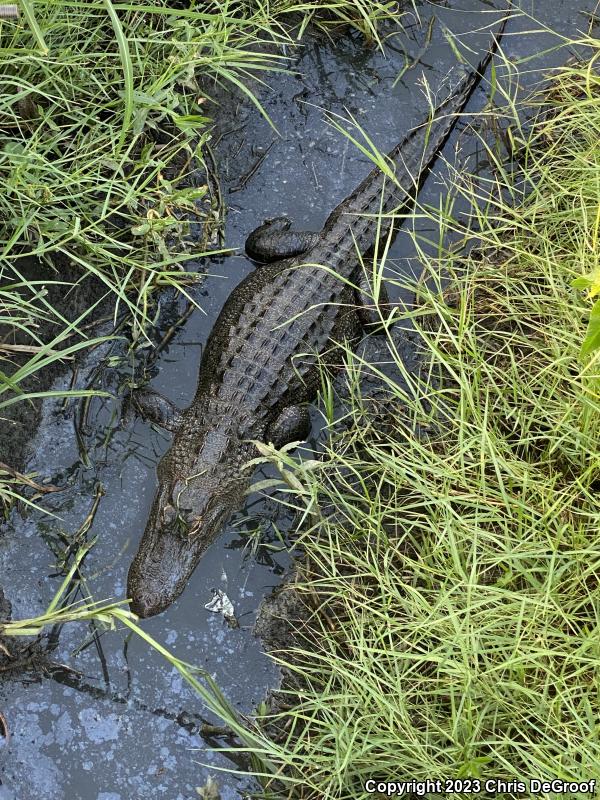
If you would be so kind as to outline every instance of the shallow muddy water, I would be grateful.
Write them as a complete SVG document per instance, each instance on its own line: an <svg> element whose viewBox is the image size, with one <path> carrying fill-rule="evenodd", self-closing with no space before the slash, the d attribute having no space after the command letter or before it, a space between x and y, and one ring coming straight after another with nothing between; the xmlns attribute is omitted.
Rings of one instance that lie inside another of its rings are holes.
<svg viewBox="0 0 600 800"><path fill-rule="evenodd" d="M370 167L350 142L325 122L325 114L354 115L381 149L388 149L427 112L420 81L424 73L434 93L456 62L441 25L458 34L464 51L472 47L474 63L488 43L488 33L469 33L492 19L477 12L494 7L476 0L419 6L421 18L406 16L407 31L390 36L384 53L364 47L359 36L307 40L291 57L295 74L270 75L270 89L259 90L260 99L277 129L276 133L248 102L231 96L217 114L219 129L214 135L224 197L228 205L226 246L240 249L247 234L266 217L289 214L298 228L319 228L333 207L351 191ZM121 630L102 634L99 649L90 639L90 628L80 624L64 627L51 659L73 667L51 678L29 673L0 686L0 707L8 722L12 737L0 751L0 800L149 800L189 800L217 767L237 769L224 755L212 753L198 732L204 718L214 722L175 670L145 644ZM76 532L91 508L98 483L105 489L90 534L98 539L84 566L89 590L96 599L124 598L127 570L143 530L156 484L156 465L171 437L140 420L126 419L119 425L120 401L93 401L87 416L85 441L90 465L83 464L74 434L75 405L47 404L41 428L34 439L27 468L66 488L45 502L56 518L30 513L24 519L15 513L0 539L0 582L13 605L13 618L33 616L45 609L60 583L49 544L60 530ZM209 671L238 710L250 713L278 676L251 630L261 598L279 583L290 559L278 542L277 527L285 531L291 522L272 499L253 498L206 554L182 597L163 615L143 622L143 628L178 656ZM158 359L152 385L184 408L194 392L202 346L226 297L253 266L244 256L235 254L198 266L212 275L194 292L206 314L195 312ZM511 60L527 59L521 67L525 72L562 63L570 52L545 52L559 43L543 26L571 36L588 25L580 1L522 4L542 25L523 16L510 22L502 46ZM214 586L225 590L234 603L242 627L234 631L204 608ZM414 267L408 238L400 233L393 247L391 267L401 272ZM444 193L444 166L438 162L423 191L421 200L435 205ZM238 797L253 787L249 780L222 773L218 777L223 799ZM114 394L131 367L124 359L102 373L102 385ZM109 355L109 346L92 353L79 369L78 384L85 386L100 360ZM431 41L418 62L394 85L400 70L422 50L432 13L436 16ZM456 143L461 142L461 159L474 145L457 130L448 143L444 154L453 162ZM471 100L470 111L481 109L487 94L483 82ZM237 187L267 147L271 149L243 188ZM386 359L383 345L371 342L372 356ZM522 75L523 86L539 80L540 73ZM112 353L119 360L123 351L117 343ZM263 534L257 549L257 529Z"/></svg>

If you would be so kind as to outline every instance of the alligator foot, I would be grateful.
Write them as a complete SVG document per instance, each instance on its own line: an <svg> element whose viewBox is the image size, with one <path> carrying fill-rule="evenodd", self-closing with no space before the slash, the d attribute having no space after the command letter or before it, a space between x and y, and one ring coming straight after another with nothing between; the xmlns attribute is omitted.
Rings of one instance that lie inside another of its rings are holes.
<svg viewBox="0 0 600 800"><path fill-rule="evenodd" d="M311 426L310 421L310 416L308 410L305 406L288 406L282 410L278 417L271 423L267 430L265 440L273 444L278 449L291 442L296 441L304 441L309 435Z"/></svg>
<svg viewBox="0 0 600 800"><path fill-rule="evenodd" d="M389 304L389 298L387 290L383 283L380 284L378 297L374 299L372 286L365 272L361 271L358 287L355 292L355 296L357 307L357 313L361 324L364 330L371 333L380 334L385 333L385 328L381 322L385 317L380 309Z"/></svg>
<svg viewBox="0 0 600 800"><path fill-rule="evenodd" d="M179 428L182 416L182 412L169 400L154 390L145 387L132 390L128 402L129 407L135 410L142 418L163 428L174 433Z"/></svg>
<svg viewBox="0 0 600 800"><path fill-rule="evenodd" d="M288 217L277 217L277 218L265 220L263 224L250 233L245 244L245 251L250 258L260 263L268 263L303 254L318 243L320 236L317 232L295 232L289 230L292 223Z"/></svg>

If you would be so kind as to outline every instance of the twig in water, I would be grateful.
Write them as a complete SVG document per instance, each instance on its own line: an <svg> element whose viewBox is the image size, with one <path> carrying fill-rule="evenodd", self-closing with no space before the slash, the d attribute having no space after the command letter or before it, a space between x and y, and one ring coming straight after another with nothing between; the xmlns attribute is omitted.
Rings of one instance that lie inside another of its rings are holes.
<svg viewBox="0 0 600 800"><path fill-rule="evenodd" d="M187 303L186 308L182 315L178 318L174 324L169 327L154 350L152 362L156 361L156 358L169 343L176 333L189 318L195 309L197 307L191 303Z"/></svg>
<svg viewBox="0 0 600 800"><path fill-rule="evenodd" d="M217 233L220 246L224 246L224 227L225 205L223 199L219 178L218 169L213 151L208 142L203 146L208 159L204 160L207 176L207 182L211 198L212 209L216 212L218 221Z"/></svg>
<svg viewBox="0 0 600 800"><path fill-rule="evenodd" d="M10 344L2 344L0 347L0 351L7 352L32 354L34 355L42 352L46 355L56 356L58 360L73 360L74 356L72 355L61 355L61 351L59 350L48 349L46 350L41 346Z"/></svg>
<svg viewBox="0 0 600 800"><path fill-rule="evenodd" d="M7 742L10 737L8 723L4 715L0 711L0 734Z"/></svg>
<svg viewBox="0 0 600 800"><path fill-rule="evenodd" d="M229 193L233 193L244 189L248 182L258 170L264 161L270 150L276 141L274 139L253 165L248 172L245 173L241 178L239 183L235 186L229 188Z"/></svg>
<svg viewBox="0 0 600 800"><path fill-rule="evenodd" d="M394 81L393 86L395 87L405 74L421 62L430 44L433 32L433 28L436 20L436 16L432 16L429 22L427 31L424 43L412 60L410 62L406 63Z"/></svg>

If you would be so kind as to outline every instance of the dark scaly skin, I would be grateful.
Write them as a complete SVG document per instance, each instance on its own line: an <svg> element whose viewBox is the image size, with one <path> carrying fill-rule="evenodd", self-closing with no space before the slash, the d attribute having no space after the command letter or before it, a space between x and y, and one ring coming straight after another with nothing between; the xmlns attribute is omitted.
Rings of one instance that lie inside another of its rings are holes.
<svg viewBox="0 0 600 800"><path fill-rule="evenodd" d="M245 244L245 251L249 257L259 262L271 262L303 254L319 242L320 233L311 232L294 232L289 230L292 224L290 219L286 217L280 217L275 219L267 220L249 235Z"/></svg>
<svg viewBox="0 0 600 800"><path fill-rule="evenodd" d="M356 189L330 215L313 245L305 253L259 267L238 285L225 304L209 338L200 369L198 389L167 452L158 466L159 487L141 543L129 570L128 591L134 612L145 618L163 611L179 596L205 550L212 543L231 514L242 505L251 472L243 465L257 454L250 439L279 444L301 438L302 424L282 426L277 421L281 414L294 421L297 405L314 399L320 378L314 353L324 353L336 342L355 339L359 334L354 291L332 271L351 281L357 278L359 260L356 253L366 254L374 245L378 234L376 214L404 207L414 198L426 170L431 166L477 82L477 71L467 73L449 98L439 106L432 120L409 133L388 155L396 184L375 167ZM482 73L491 55L491 50L477 69ZM379 236L386 233L384 221ZM271 427L278 435L270 436Z"/></svg>

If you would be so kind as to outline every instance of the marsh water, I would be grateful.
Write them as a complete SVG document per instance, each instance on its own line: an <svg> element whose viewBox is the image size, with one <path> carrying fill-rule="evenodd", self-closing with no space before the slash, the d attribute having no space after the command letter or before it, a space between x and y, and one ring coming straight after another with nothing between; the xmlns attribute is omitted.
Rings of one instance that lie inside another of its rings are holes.
<svg viewBox="0 0 600 800"><path fill-rule="evenodd" d="M426 114L423 78L435 95L457 61L444 31L451 31L474 63L487 45L489 32L476 31L491 23L493 5L474 0L446 4L417 4L419 15L407 11L403 31L388 29L384 51L366 46L360 36L309 37L289 55L292 72L268 75L268 87L254 87L275 128L242 96L219 94L214 141L223 195L228 206L225 245L237 250L232 255L198 263L196 268L211 275L192 292L205 313L197 311L180 327L153 367L152 385L183 408L192 398L204 342L223 303L235 285L253 268L241 251L246 235L265 218L287 213L299 228L319 229L331 209L353 189L369 169L369 163L349 140L327 123L326 113L355 118L382 151L390 148ZM144 642L122 630L93 633L86 624L64 625L50 657L65 667L50 676L39 670L26 671L0 685L0 708L9 723L10 737L0 749L0 800L149 800L191 800L210 774L217 777L223 799L239 797L252 790L252 781L217 769L236 770L240 765L211 749L200 733L204 721L216 722L174 669ZM127 569L143 531L156 484L156 465L171 436L134 417L121 417L120 388L133 367L119 343L96 348L80 366L74 385L86 386L92 378L114 398L90 403L79 444L74 434L79 406L48 401L41 426L33 439L27 469L65 489L43 500L55 516L15 512L0 536L0 582L13 606L13 618L31 617L44 611L61 582L52 548L61 532L76 533L91 510L99 485L103 490L88 538L97 540L85 563L86 588L95 599L125 598ZM163 615L143 622L143 628L180 658L207 669L239 712L251 713L278 675L252 630L260 600L280 582L291 561L279 538L294 524L273 498L253 496L204 557L182 597ZM525 13L510 21L502 46L511 61L520 63L522 88L541 80L542 72L571 56L552 31L572 36L588 25L580 0L555 0L551 3L522 3ZM224 589L234 604L241 628L231 630L219 616L205 609L213 587ZM389 267L401 273L416 268L408 237L398 234ZM445 156L452 162L478 152L460 125L446 145ZM435 205L446 193L444 164L439 161L426 183L421 199ZM182 307L166 296L161 326L166 331ZM483 81L468 107L473 113L485 104L490 83ZM375 343L373 353L385 361L385 345ZM55 388L67 386L73 377L67 373ZM421 233L435 237L424 222ZM244 181L262 156L259 167Z"/></svg>

